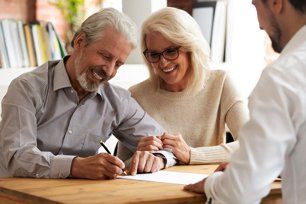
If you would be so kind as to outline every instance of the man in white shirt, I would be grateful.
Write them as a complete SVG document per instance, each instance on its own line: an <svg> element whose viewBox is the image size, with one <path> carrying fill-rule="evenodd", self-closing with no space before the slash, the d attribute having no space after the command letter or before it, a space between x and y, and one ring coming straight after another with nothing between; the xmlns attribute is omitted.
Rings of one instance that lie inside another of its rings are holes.
<svg viewBox="0 0 306 204"><path fill-rule="evenodd" d="M306 0L252 0L256 8L260 25L270 36L274 50L281 53L279 59L264 70L258 83L249 99L250 119L240 132L240 149L233 156L228 166L224 172L216 172L207 178L195 184L185 186L185 190L206 194L208 203L257 203L269 193L271 184L278 175L282 174L282 190L284 203L306 203L306 152L305 148L306 144Z"/></svg>

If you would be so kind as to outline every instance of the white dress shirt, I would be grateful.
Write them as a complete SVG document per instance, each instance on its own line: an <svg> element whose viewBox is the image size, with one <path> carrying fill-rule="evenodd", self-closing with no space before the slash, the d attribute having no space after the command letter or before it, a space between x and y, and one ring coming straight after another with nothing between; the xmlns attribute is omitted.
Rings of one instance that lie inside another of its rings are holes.
<svg viewBox="0 0 306 204"><path fill-rule="evenodd" d="M281 173L283 179L282 183L283 203L306 203L306 24L298 31L285 47L278 60L264 70L258 83L249 99L250 119L248 123L243 127L240 133L240 148L232 157L229 168L224 173L220 172L212 174L206 181L204 190L208 199L211 203L259 203L262 198L266 196L269 192L271 184L276 177Z"/></svg>

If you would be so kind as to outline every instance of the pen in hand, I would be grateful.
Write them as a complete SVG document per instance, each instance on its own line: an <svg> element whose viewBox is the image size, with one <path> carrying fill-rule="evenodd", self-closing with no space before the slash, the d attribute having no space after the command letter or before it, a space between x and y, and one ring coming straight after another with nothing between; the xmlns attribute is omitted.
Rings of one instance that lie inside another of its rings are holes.
<svg viewBox="0 0 306 204"><path fill-rule="evenodd" d="M101 139L99 142L104 149L108 154L112 154L111 153L104 143L103 142Z"/></svg>
<svg viewBox="0 0 306 204"><path fill-rule="evenodd" d="M99 142L100 144L104 149L107 153L111 155L111 153L107 147L101 139ZM127 175L126 171L123 169L121 170L123 171L122 175Z"/></svg>

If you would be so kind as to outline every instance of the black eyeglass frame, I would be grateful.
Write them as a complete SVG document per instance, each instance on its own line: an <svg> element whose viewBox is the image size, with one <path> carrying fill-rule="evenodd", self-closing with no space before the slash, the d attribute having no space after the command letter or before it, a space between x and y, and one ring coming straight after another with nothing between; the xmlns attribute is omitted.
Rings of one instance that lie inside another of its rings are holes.
<svg viewBox="0 0 306 204"><path fill-rule="evenodd" d="M170 61L175 60L179 57L179 50L181 47L182 46L177 46L175 47L169 47L165 49L161 52L149 51L147 48L144 52L143 50L143 53L147 61L151 63L156 63L160 61L162 55L163 57L163 58ZM169 58L163 54L167 51L169 51L169 49L172 49L176 51L177 52L177 56L174 58ZM155 61L150 61L147 56L148 53L153 53L158 54L158 59Z"/></svg>

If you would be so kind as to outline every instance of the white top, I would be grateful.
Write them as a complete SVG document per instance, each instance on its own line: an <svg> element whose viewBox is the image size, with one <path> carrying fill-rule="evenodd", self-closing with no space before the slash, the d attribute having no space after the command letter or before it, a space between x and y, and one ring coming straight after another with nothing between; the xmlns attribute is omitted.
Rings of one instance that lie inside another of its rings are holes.
<svg viewBox="0 0 306 204"><path fill-rule="evenodd" d="M265 69L249 100L250 118L249 122L243 127L239 135L241 147L238 151L234 153L230 163L230 167L223 173L219 172L212 175L206 180L205 191L207 198L214 203L258 203L265 196L269 193L271 183L278 175L282 173L282 181L283 203L306 203L306 132L306 26L303 26L288 43L277 61Z"/></svg>

